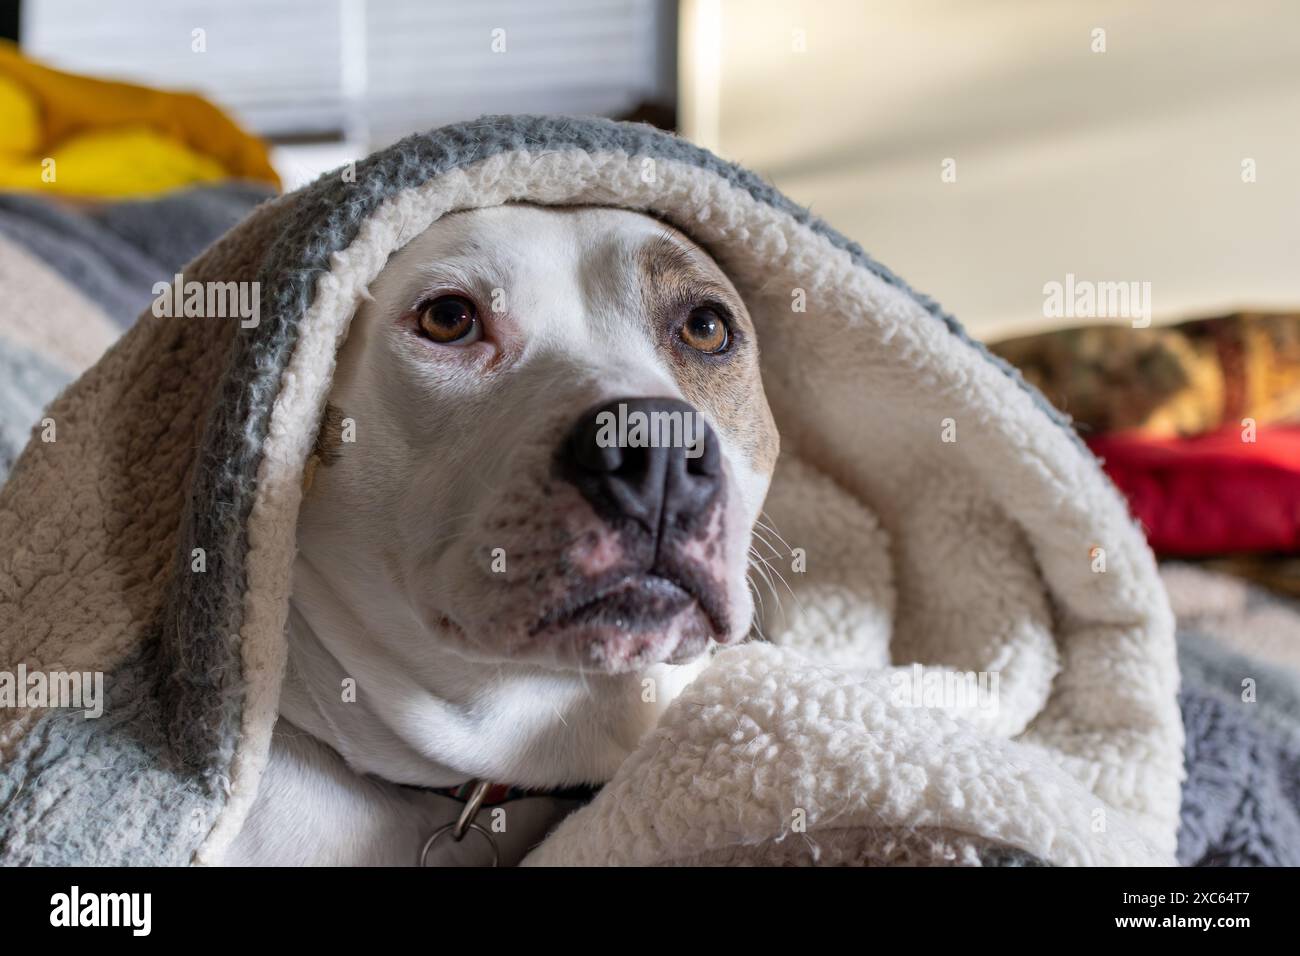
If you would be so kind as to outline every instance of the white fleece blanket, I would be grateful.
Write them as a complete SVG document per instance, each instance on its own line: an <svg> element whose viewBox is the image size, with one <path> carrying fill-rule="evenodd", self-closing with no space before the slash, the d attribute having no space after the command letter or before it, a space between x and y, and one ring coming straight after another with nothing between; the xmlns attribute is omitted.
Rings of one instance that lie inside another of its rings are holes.
<svg viewBox="0 0 1300 956"><path fill-rule="evenodd" d="M1168 854L1152 844L1127 815L1110 810L1043 750L982 736L975 728L937 708L902 705L894 673L874 669L857 673L819 666L794 651L759 644L728 650L674 703L660 725L589 806L568 818L526 860L524 865L781 864L858 865L967 865L1045 862L1076 865L1169 864Z"/></svg>

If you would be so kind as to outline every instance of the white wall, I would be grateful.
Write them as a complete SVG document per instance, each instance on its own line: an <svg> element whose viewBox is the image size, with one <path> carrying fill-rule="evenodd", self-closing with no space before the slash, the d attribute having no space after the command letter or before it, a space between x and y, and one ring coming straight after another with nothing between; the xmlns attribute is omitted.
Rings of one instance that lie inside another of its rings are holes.
<svg viewBox="0 0 1300 956"><path fill-rule="evenodd" d="M684 133L765 174L794 199L811 207L918 288L931 294L983 337L1044 326L1043 285L1073 272L1079 279L1149 281L1156 322L1249 305L1300 309L1300 4L1292 0L1143 0L871 0L685 0L682 13L681 90ZM941 162L955 159L957 182L941 182ZM1242 160L1256 161L1257 182L1242 183ZM1106 53L1092 53L1094 28L1105 29Z"/></svg>

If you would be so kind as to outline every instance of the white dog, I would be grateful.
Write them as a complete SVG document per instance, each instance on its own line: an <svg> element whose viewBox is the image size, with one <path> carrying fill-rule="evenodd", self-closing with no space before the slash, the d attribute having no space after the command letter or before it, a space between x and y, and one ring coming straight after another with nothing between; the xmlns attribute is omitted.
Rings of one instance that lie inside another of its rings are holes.
<svg viewBox="0 0 1300 956"><path fill-rule="evenodd" d="M647 216L622 210L510 206L447 215L392 257L354 319L338 367L301 516L289 625L290 656L271 761L249 821L226 859L231 863L415 863L425 840L462 806L437 789L479 780L542 791L606 781L674 697L702 669L711 647L744 639L754 610L746 580L748 547L777 455L778 437L761 385L755 329L740 297L720 267L687 236ZM571 803L529 798L505 805L511 824L495 836L504 860L517 859Z"/></svg>

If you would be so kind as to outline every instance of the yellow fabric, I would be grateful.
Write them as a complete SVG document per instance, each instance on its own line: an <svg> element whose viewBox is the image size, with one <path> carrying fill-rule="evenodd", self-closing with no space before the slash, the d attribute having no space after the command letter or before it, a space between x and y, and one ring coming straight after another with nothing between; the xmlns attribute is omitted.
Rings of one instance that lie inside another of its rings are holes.
<svg viewBox="0 0 1300 956"><path fill-rule="evenodd" d="M22 85L0 73L0 157L34 152L39 146L41 141L40 119L35 103Z"/></svg>
<svg viewBox="0 0 1300 956"><path fill-rule="evenodd" d="M0 188L31 190L51 188L63 194L109 198L164 192L182 185L223 180L229 178L221 164L213 159L191 151L167 137L146 128L126 128L89 133L71 139L41 160L0 155Z"/></svg>
<svg viewBox="0 0 1300 956"><path fill-rule="evenodd" d="M116 197L160 192L189 184L230 178L251 179L280 185L264 142L244 131L216 106L195 94L167 92L129 84L99 80L51 70L23 57L12 43L0 42L0 188L38 189L66 195Z"/></svg>

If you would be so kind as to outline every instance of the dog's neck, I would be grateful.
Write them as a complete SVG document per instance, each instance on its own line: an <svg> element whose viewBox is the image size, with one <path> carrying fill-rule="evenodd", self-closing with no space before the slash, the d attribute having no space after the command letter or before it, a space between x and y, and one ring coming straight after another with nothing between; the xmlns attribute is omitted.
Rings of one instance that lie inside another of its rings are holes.
<svg viewBox="0 0 1300 956"><path fill-rule="evenodd" d="M604 782L657 721L664 708L707 664L707 656L685 665L654 665L634 674L608 675L555 670L508 662L477 663L436 647L420 647L417 664L385 649L401 646L401 634L375 641L341 594L302 555L296 560L288 627L289 653L279 712L293 724L338 751L354 770L402 784L442 788L477 777L536 789Z"/></svg>

